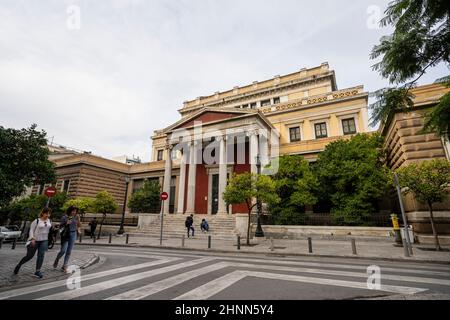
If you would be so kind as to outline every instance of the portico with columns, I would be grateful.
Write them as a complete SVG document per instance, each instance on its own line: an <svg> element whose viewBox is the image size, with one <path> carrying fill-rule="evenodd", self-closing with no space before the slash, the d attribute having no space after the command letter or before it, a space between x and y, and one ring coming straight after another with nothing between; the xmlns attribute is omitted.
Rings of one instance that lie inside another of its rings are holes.
<svg viewBox="0 0 450 320"><path fill-rule="evenodd" d="M178 167L177 201L175 214L197 214L226 216L235 213L243 213L247 210L244 205L227 206L223 197L227 182L233 173L257 172L256 158L259 153L262 167L270 162L270 139L273 127L263 114L255 110L225 110L204 108L191 116L183 119L163 131L166 139L165 150L165 167L163 185L163 190L171 196L170 190L174 167ZM168 215L170 198L162 206L162 212Z"/></svg>

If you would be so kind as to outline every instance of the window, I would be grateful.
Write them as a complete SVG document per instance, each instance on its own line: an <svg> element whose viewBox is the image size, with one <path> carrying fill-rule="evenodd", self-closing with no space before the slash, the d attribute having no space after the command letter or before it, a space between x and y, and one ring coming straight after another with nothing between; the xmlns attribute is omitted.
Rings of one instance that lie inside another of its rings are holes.
<svg viewBox="0 0 450 320"><path fill-rule="evenodd" d="M251 109L256 109L257 105L256 103L251 103L250 106Z"/></svg>
<svg viewBox="0 0 450 320"><path fill-rule="evenodd" d="M63 186L63 190L61 191L68 193L69 190L70 180L64 180Z"/></svg>
<svg viewBox="0 0 450 320"><path fill-rule="evenodd" d="M273 104L279 104L280 102L280 98L279 97L275 97L274 99L273 97Z"/></svg>
<svg viewBox="0 0 450 320"><path fill-rule="evenodd" d="M355 122L354 118L349 118L351 119L343 119L342 122L343 128L343 132L345 135L349 134L353 134L356 133L356 129Z"/></svg>
<svg viewBox="0 0 450 320"><path fill-rule="evenodd" d="M290 138L290 142L294 142L299 141L301 140L300 129L300 127L292 127L294 128L289 128Z"/></svg>
<svg viewBox="0 0 450 320"><path fill-rule="evenodd" d="M313 126L315 126L315 131L316 139L321 138L326 138L327 136L327 130L326 123L324 122L322 123L317 123Z"/></svg>
<svg viewBox="0 0 450 320"><path fill-rule="evenodd" d="M244 104L246 105L242 105L241 108L246 109L248 108L248 104Z"/></svg>
<svg viewBox="0 0 450 320"><path fill-rule="evenodd" d="M270 99L265 100L261 101L261 107L269 106L271 104Z"/></svg>
<svg viewBox="0 0 450 320"><path fill-rule="evenodd" d="M157 161L159 161L163 160L163 150L158 150L157 153Z"/></svg>

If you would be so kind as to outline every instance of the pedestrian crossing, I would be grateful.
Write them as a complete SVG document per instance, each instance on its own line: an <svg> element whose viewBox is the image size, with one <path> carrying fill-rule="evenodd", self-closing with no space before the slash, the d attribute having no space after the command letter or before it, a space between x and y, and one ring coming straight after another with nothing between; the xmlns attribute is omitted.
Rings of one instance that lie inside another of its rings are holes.
<svg viewBox="0 0 450 320"><path fill-rule="evenodd" d="M66 287L66 279L47 282L0 292L0 300L11 299L62 300L90 298L96 299L96 295L107 300L130 300L153 299L194 300L213 299L240 284L251 280L255 287L268 281L277 281L282 288L284 284L314 291L321 287L338 292L342 288L359 292L354 296L387 295L397 294L412 295L427 292L450 291L450 268L446 270L445 266L402 264L397 265L380 262L381 266L380 286L375 289L368 288L367 265L360 261L338 262L316 261L303 258L299 260L252 257L211 255L158 251L128 250L124 252L119 249L109 249L98 252L109 260L124 259L129 263L125 266L113 267L107 270L89 272L81 274L81 287L71 290ZM294 296L290 299L303 298ZM266 299L272 299L269 294Z"/></svg>

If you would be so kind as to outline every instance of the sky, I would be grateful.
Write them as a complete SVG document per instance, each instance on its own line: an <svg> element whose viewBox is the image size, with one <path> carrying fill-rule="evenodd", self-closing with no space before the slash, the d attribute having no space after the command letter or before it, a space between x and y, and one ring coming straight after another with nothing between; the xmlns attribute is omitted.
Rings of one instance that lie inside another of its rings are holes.
<svg viewBox="0 0 450 320"><path fill-rule="evenodd" d="M377 22L381 18L389 0L319 0L313 1L293 0L83 0L0 0L0 126L20 129L35 123L47 132L49 139L55 143L109 158L122 155L138 156L144 161L150 161L152 132L166 127L181 118L178 111L187 100L282 75L328 62L331 69L335 70L339 89L361 85L369 92L388 86L388 82L370 67L376 62L369 58L370 51L383 35L388 34L393 30L379 27ZM442 64L432 69L418 83L425 84L449 74L447 67Z"/></svg>

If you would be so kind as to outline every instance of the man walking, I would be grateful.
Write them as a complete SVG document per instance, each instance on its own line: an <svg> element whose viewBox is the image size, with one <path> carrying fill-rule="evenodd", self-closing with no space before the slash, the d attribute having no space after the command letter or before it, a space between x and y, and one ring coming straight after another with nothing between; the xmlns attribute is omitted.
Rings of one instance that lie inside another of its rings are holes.
<svg viewBox="0 0 450 320"><path fill-rule="evenodd" d="M190 236L190 230L192 230L192 236L194 237L193 216L193 214L192 214L186 218L185 225L187 229L187 233L188 239Z"/></svg>
<svg viewBox="0 0 450 320"><path fill-rule="evenodd" d="M98 222L96 217L94 217L92 221L89 224L90 228L90 232L91 238L95 237L95 232Z"/></svg>

